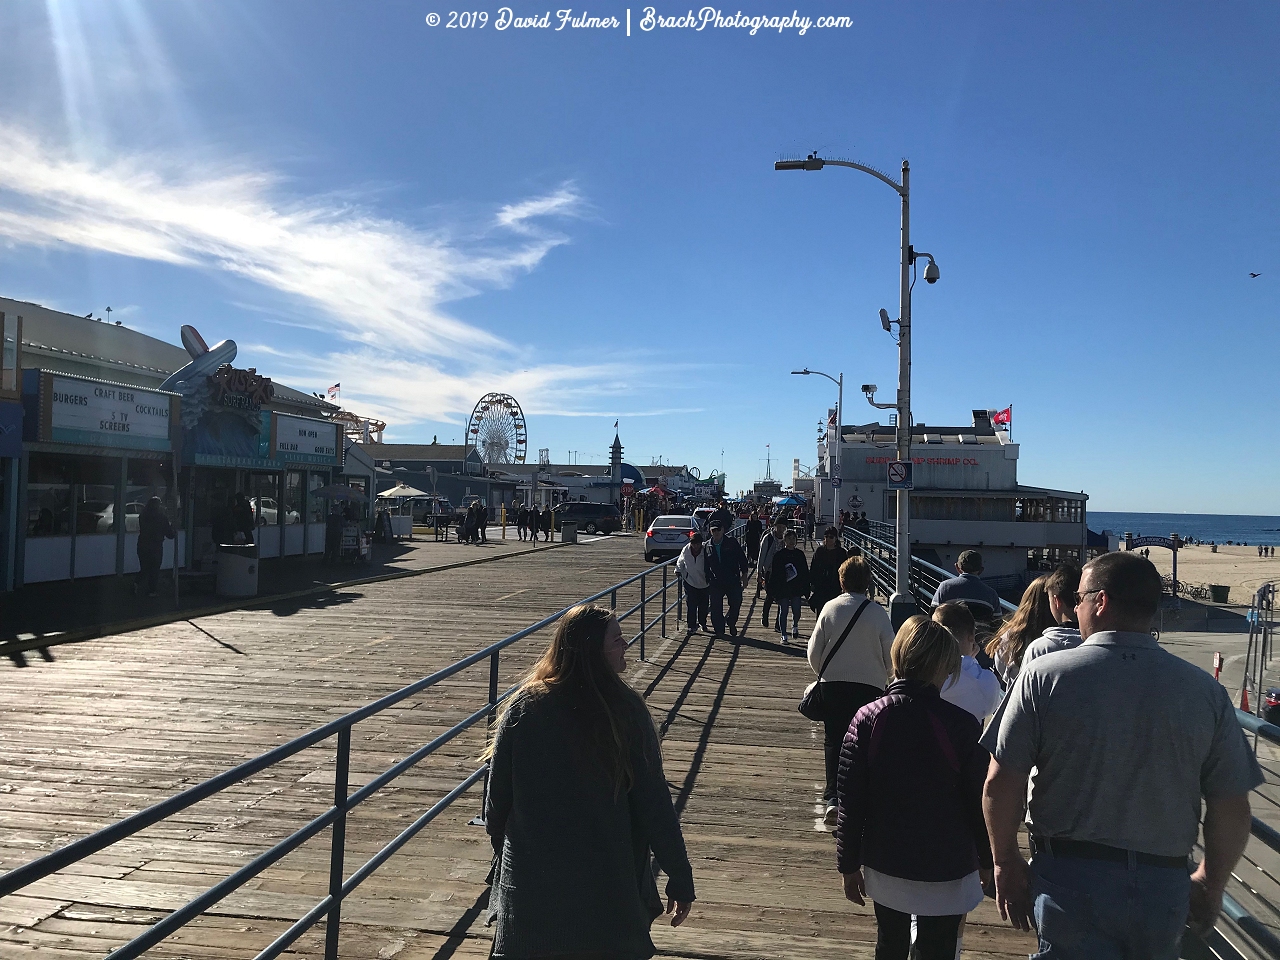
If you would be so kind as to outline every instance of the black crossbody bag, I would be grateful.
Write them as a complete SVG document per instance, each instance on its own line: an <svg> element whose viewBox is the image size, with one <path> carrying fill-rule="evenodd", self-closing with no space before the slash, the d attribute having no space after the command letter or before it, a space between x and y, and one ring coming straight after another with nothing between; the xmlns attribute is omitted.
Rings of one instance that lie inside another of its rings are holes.
<svg viewBox="0 0 1280 960"><path fill-rule="evenodd" d="M836 653L842 645L866 608L872 602L868 597L862 603L824 660L817 679L806 688L798 707L799 712L808 719L817 721L826 719L821 683L823 674Z"/></svg>

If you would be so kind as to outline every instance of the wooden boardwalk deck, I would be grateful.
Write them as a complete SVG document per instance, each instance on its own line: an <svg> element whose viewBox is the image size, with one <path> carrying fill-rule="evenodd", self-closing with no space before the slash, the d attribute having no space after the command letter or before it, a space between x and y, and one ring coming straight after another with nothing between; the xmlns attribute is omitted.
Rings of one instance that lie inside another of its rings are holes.
<svg viewBox="0 0 1280 960"><path fill-rule="evenodd" d="M412 681L642 568L636 539L613 539L356 588L256 611L235 611L54 650L56 659L5 673L0 708L0 868L11 869ZM654 938L663 956L717 958L853 958L873 955L874 920L842 897L830 835L820 822L821 730L799 716L794 705L810 675L799 647L784 647L759 626L759 608L750 607L756 625L739 641L696 638L649 641L647 663L634 662L627 676L646 696L663 736L666 767L694 866L700 901L681 929L655 924ZM327 807L332 794L332 743L313 749L0 903L0 957L88 960L125 941ZM480 805L477 787L368 880L345 906L341 956L363 960L441 960L487 956L484 916L489 847L482 829L466 823ZM328 868L327 831L154 950L149 957L251 957L325 894ZM488 672L483 663L354 729L352 786L368 780L483 702ZM459 738L354 812L348 824L348 874L475 767L483 732ZM966 956L1026 956L1034 941L1002 925L989 901L972 915L965 937ZM504 653L500 680L514 683L546 643L537 637ZM319 956L323 926L294 946L296 956ZM635 603L635 591L619 596L620 609Z"/></svg>

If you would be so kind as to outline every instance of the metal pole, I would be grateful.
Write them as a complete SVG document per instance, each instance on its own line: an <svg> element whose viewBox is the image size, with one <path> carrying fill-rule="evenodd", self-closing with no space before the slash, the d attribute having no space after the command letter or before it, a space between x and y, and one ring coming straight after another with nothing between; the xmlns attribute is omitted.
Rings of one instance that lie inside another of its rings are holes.
<svg viewBox="0 0 1280 960"><path fill-rule="evenodd" d="M641 594L640 603L640 633L639 637L641 648L640 660L644 660L645 644L645 639L644 635L646 630L645 621L647 589L645 581L647 577L642 573L640 580L640 590Z"/></svg>
<svg viewBox="0 0 1280 960"><path fill-rule="evenodd" d="M498 697L498 680L500 651L495 651L490 658L489 694L488 701L490 708L486 721L486 743L492 738L492 730L494 722ZM486 826L487 801L489 790L489 769L487 766L482 788L482 805L480 813L468 823L471 825Z"/></svg>
<svg viewBox="0 0 1280 960"><path fill-rule="evenodd" d="M911 417L910 394L911 362L911 288L910 283L911 253L909 219L909 164L905 159L902 164L901 261L900 271L899 382L897 401L897 459L909 462L911 453ZM896 514L895 531L896 553L895 589L901 604L911 604L910 575L909 490L898 490L896 494Z"/></svg>
<svg viewBox="0 0 1280 960"><path fill-rule="evenodd" d="M662 568L662 583L661 620L660 635L663 639L667 637L667 597L668 575L668 567L664 565Z"/></svg>
<svg viewBox="0 0 1280 960"><path fill-rule="evenodd" d="M836 447L835 456L832 462L833 468L832 472L834 476L842 476L842 424L843 372L841 372L838 381L837 426L835 441ZM838 525L840 488L833 487L833 514L831 520L832 525Z"/></svg>
<svg viewBox="0 0 1280 960"><path fill-rule="evenodd" d="M341 895L344 875L345 825L348 793L351 728L347 726L339 731L337 739L337 752L335 766L334 805L340 811L332 826L329 892L332 902L326 921L325 960L337 960L340 933Z"/></svg>

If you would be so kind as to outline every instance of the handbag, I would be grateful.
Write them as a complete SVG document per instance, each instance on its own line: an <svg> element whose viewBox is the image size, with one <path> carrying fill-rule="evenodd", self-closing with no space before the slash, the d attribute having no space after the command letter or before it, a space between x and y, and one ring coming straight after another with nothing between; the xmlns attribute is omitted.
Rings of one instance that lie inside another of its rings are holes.
<svg viewBox="0 0 1280 960"><path fill-rule="evenodd" d="M866 607L872 602L868 598L863 601L842 633L825 658L816 680L807 686L798 706L799 712L807 718L815 721L826 719L821 684L822 676L835 654L844 642Z"/></svg>

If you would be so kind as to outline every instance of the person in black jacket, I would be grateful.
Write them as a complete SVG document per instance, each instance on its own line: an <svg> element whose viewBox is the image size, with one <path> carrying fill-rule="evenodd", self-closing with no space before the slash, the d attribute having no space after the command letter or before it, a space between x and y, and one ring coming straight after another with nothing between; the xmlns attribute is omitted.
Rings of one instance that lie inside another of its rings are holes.
<svg viewBox="0 0 1280 960"><path fill-rule="evenodd" d="M825 604L842 593L838 569L850 554L841 546L838 530L833 526L828 526L824 532L822 543L814 551L810 568L812 587L810 606L816 615L820 614Z"/></svg>
<svg viewBox="0 0 1280 960"><path fill-rule="evenodd" d="M135 594L145 591L146 595L153 597L157 594L158 577L163 557L164 539L176 539L176 534L164 510L159 497L151 497L139 518L138 540L136 549L140 567L140 572L134 586Z"/></svg>
<svg viewBox="0 0 1280 960"><path fill-rule="evenodd" d="M957 642L946 628L920 615L909 618L898 631L891 649L893 680L882 697L858 710L841 745L838 779L837 862L847 899L862 905L866 896L873 900L877 924L877 960L907 960L908 954L921 960L954 960L961 918L994 891L992 853L982 809L982 793L991 755L976 741L981 723L969 712L940 698L940 687L961 673L961 653ZM914 950L910 941L913 915L916 928Z"/></svg>
<svg viewBox="0 0 1280 960"><path fill-rule="evenodd" d="M516 513L516 523L519 540L524 541L528 522L529 510L525 505L521 504Z"/></svg>
<svg viewBox="0 0 1280 960"><path fill-rule="evenodd" d="M712 521L710 525L711 543L707 545L707 556L706 565L711 619L715 636L724 637L726 625L730 636L737 636L737 624L743 596L743 589L749 576L750 565L742 548L737 540L725 536L725 528L721 522ZM727 616L724 608L727 600Z"/></svg>
<svg viewBox="0 0 1280 960"><path fill-rule="evenodd" d="M784 643L788 643L787 620L788 609L792 615L792 633L798 634L802 600L809 595L811 589L809 568L804 553L797 547L798 539L795 529L788 529L784 535L783 546L774 556L769 583L769 593L778 603L777 620L775 626Z"/></svg>
<svg viewBox="0 0 1280 960"><path fill-rule="evenodd" d="M491 957L506 960L566 958L650 958L655 953L649 926L663 911L649 852L668 876L666 910L675 926L685 920L695 896L692 870L663 769L656 730L643 699L620 678L626 667L626 642L618 622L607 609L584 605L571 609L558 624L550 646L501 711L493 742L484 756L491 764L485 822L495 853L489 917L495 929Z"/></svg>

